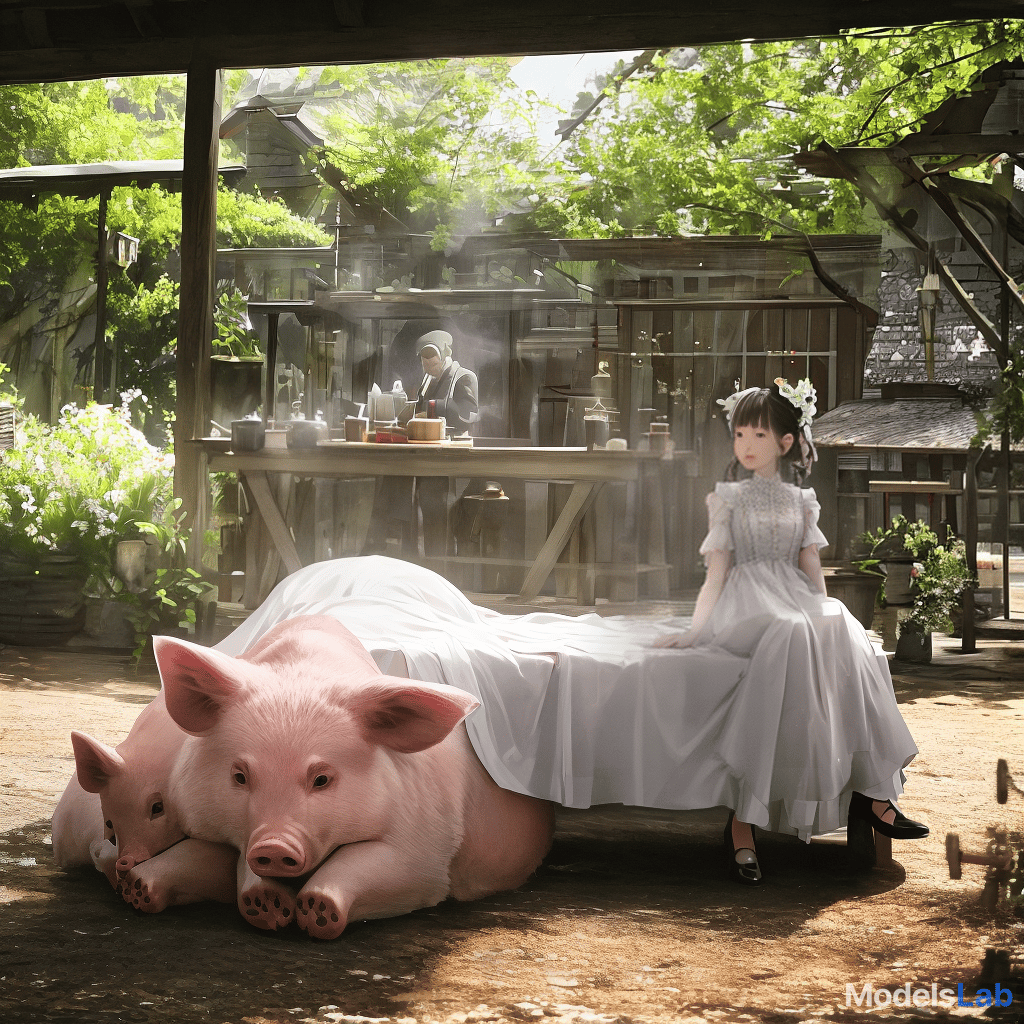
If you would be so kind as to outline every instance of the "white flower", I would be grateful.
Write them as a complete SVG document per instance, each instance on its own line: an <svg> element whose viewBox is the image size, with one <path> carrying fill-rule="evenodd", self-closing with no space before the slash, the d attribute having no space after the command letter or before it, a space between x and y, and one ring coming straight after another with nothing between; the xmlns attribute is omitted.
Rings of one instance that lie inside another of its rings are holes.
<svg viewBox="0 0 1024 1024"><path fill-rule="evenodd" d="M781 395L793 405L798 415L798 423L800 427L809 426L817 412L815 403L817 395L812 383L808 377L799 381L795 387L780 377L775 379Z"/></svg>

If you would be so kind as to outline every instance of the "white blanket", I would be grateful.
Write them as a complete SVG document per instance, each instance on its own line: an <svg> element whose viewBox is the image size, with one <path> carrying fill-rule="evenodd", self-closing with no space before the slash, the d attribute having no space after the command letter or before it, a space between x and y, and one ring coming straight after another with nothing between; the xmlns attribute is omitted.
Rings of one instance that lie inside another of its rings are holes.
<svg viewBox="0 0 1024 1024"><path fill-rule="evenodd" d="M360 638L385 672L395 651L404 654L412 677L464 688L482 703L466 722L475 751L496 782L504 788L578 808L608 803L679 809L729 804L735 784L706 753L746 662L720 649L706 647L682 651L651 647L657 636L686 629L689 619L650 620L590 614L578 617L541 613L513 617L472 605L457 588L426 568L380 556L342 558L312 565L284 579L247 621L216 647L227 654L240 655L274 624L297 615L332 615Z"/></svg>

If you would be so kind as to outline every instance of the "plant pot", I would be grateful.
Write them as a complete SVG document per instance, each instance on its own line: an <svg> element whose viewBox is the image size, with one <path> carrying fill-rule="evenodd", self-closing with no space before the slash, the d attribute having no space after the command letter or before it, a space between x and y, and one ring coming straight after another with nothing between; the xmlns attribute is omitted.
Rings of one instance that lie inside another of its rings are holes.
<svg viewBox="0 0 1024 1024"><path fill-rule="evenodd" d="M870 629L873 621L876 602L882 579L879 575L836 569L825 569L827 591L830 596L841 601L865 629Z"/></svg>
<svg viewBox="0 0 1024 1024"><path fill-rule="evenodd" d="M932 633L912 629L902 628L896 642L895 656L896 660L922 664L930 663L932 656Z"/></svg>
<svg viewBox="0 0 1024 1024"><path fill-rule="evenodd" d="M913 559L902 559L888 558L885 562L886 573L885 596L886 605L910 605L913 601L911 590L911 572L913 565Z"/></svg>
<svg viewBox="0 0 1024 1024"><path fill-rule="evenodd" d="M262 383L263 361L261 357L243 358L211 356L211 419L225 427L234 420L243 419L256 411L262 403Z"/></svg>
<svg viewBox="0 0 1024 1024"><path fill-rule="evenodd" d="M61 643L80 632L85 623L86 611L84 589L88 576L87 568L73 556L50 554L30 563L13 555L0 555L0 642L28 646L44 646Z"/></svg>
<svg viewBox="0 0 1024 1024"><path fill-rule="evenodd" d="M97 598L87 600L84 633L96 646L101 648L132 651L135 646L135 636L134 627L128 617L128 607L122 602L114 600Z"/></svg>

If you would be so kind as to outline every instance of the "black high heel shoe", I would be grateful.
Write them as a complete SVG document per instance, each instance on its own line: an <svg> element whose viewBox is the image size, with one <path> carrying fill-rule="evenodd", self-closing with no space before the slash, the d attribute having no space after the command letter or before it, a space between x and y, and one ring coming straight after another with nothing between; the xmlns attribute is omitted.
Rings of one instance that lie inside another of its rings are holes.
<svg viewBox="0 0 1024 1024"><path fill-rule="evenodd" d="M730 812L725 828L724 838L727 855L727 865L729 876L734 880L742 884L755 886L762 884L762 876L757 859L756 850L744 847L737 850L734 845L732 835L732 825L734 817L734 812ZM751 833L754 837L754 826L750 825ZM742 856L743 860L738 859Z"/></svg>
<svg viewBox="0 0 1024 1024"><path fill-rule="evenodd" d="M895 812L895 819L891 824L874 813L872 799L860 793L852 793L848 816L868 822L877 832L891 839L904 840L924 838L930 834L929 827L906 817L891 801L887 801L888 807Z"/></svg>

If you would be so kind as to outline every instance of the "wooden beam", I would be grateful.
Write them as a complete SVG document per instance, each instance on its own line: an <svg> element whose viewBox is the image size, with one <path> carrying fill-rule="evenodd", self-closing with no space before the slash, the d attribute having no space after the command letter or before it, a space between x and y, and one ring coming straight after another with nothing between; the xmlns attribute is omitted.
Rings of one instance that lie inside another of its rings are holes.
<svg viewBox="0 0 1024 1024"><path fill-rule="evenodd" d="M854 166L844 158L842 154L824 142L818 147L832 162L840 176L845 178L855 185L875 207L881 217L889 223L923 254L930 251L930 242L905 222L902 213L886 199L878 182L865 170ZM948 268L939 261L936 265L936 270L963 310L993 349L998 350L1002 342L999 330L977 305Z"/></svg>
<svg viewBox="0 0 1024 1024"><path fill-rule="evenodd" d="M977 134L922 135L912 135L899 141L899 148L910 154L920 156L982 156L1001 153L1017 154L1024 153L1024 135L994 134ZM885 148L870 146L844 146L837 149L843 157L862 157L877 163L884 162Z"/></svg>
<svg viewBox="0 0 1024 1024"><path fill-rule="evenodd" d="M106 343L107 297L109 274L107 244L107 210L110 190L100 192L97 227L96 287L95 315L96 321L94 340L94 368L93 397L95 402L104 403L107 369L106 362Z"/></svg>
<svg viewBox="0 0 1024 1024"><path fill-rule="evenodd" d="M985 265L990 269L1004 287L1004 295L1011 297L1020 312L1024 314L1024 299L1021 295L1019 286L999 260L990 250L975 228L960 211L953 199L945 193L933 177L927 174L907 152L898 147L886 151L893 165L923 190L959 232ZM1003 351L1003 345L996 351Z"/></svg>
<svg viewBox="0 0 1024 1024"><path fill-rule="evenodd" d="M48 17L51 1L37 0L27 26L21 18L22 7L0 3L0 83L60 81L134 74L158 74L187 71L199 56L220 67L298 66L500 54L572 53L591 50L642 50L748 39L793 39L836 34L846 29L1020 16L1017 0L895 0L883 9L874 3L818 4L797 0L771 5L744 0L709 5L690 0L650 0L639 6L623 5L620 0L594 0L583 9L564 0L524 0L517 4L485 4L460 0L429 4L411 0L380 0L372 5L353 0L312 0L298 5L278 0L219 0L215 3L152 3L152 34L142 38L123 4L103 3L91 9L75 0L51 0L56 15Z"/></svg>
<svg viewBox="0 0 1024 1024"><path fill-rule="evenodd" d="M181 273L177 351L177 396L174 432L175 452L174 492L182 501L186 526L193 530L189 553L190 564L198 567L207 514L208 490L205 453L200 446L189 443L192 438L204 436L208 431L213 320L217 172L221 110L222 76L219 68L206 61L198 61L189 69L187 81L182 198Z"/></svg>

